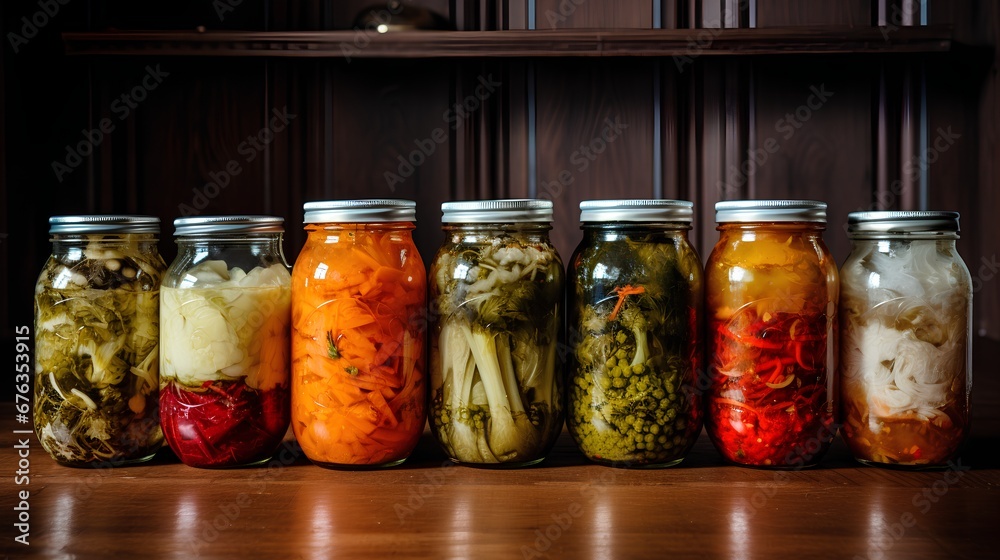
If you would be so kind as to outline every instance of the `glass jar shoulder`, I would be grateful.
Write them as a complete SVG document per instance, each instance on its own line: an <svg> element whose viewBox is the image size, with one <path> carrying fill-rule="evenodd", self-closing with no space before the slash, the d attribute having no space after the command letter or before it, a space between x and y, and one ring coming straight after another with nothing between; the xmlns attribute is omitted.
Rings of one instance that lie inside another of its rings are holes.
<svg viewBox="0 0 1000 560"><path fill-rule="evenodd" d="M954 328L958 331L971 315L972 283L968 269L955 249L953 240L915 240L884 239L880 240L855 240L853 250L841 269L842 284L840 306L848 330L865 326L882 325L887 328L906 330L922 324L944 325L954 322ZM920 336L925 336L927 329L923 329Z"/></svg>
<svg viewBox="0 0 1000 560"><path fill-rule="evenodd" d="M583 287L649 280L654 276L668 276L672 273L681 279L700 284L703 273L700 258L682 231L665 231L630 230L586 232L583 239L572 256L569 273L578 287Z"/></svg>
<svg viewBox="0 0 1000 560"><path fill-rule="evenodd" d="M841 269L841 276L847 286L876 288L906 284L897 286L898 291L910 293L921 293L934 285L962 291L971 286L971 275L965 263L957 251L953 240L874 239L870 240L855 240L853 250Z"/></svg>
<svg viewBox="0 0 1000 560"><path fill-rule="evenodd" d="M162 286L163 290L178 289L192 289L221 291L233 289L246 290L289 289L291 285L291 275L285 263L260 263L255 266L251 263L240 263L245 266L233 265L232 260L216 259L207 259L196 261L180 258L171 265L163 280Z"/></svg>
<svg viewBox="0 0 1000 560"><path fill-rule="evenodd" d="M37 282L38 289L52 289L61 291L84 290L113 290L152 292L157 290L167 266L157 250L155 240L151 239L135 240L126 236L114 237L81 235L68 239L54 240L53 251L40 272Z"/></svg>
<svg viewBox="0 0 1000 560"><path fill-rule="evenodd" d="M817 229L774 228L747 228L723 229L720 234L720 238L710 255L709 262L721 267L736 266L749 268L758 267L794 267L803 263L818 263L831 259L830 253L822 239L822 231Z"/></svg>
<svg viewBox="0 0 1000 560"><path fill-rule="evenodd" d="M226 288L230 287L253 288L290 286L290 274L282 252L280 235L269 235L260 237L178 238L178 256L171 264L163 280L164 288Z"/></svg>
<svg viewBox="0 0 1000 560"><path fill-rule="evenodd" d="M706 267L706 283L711 297L720 298L735 294L743 298L778 297L797 297L796 294L821 290L826 291L829 299L836 301L839 288L839 273L837 265L818 231L806 231L790 229L758 230L743 229L723 231L708 260Z"/></svg>
<svg viewBox="0 0 1000 560"><path fill-rule="evenodd" d="M423 283L416 278L425 278L426 269L413 240L411 232L413 226L366 227L362 224L329 226L313 225L307 227L307 239L296 259L292 272L293 284L315 286L330 282L337 283L345 277L357 278L380 271L393 271L406 273L406 284Z"/></svg>
<svg viewBox="0 0 1000 560"><path fill-rule="evenodd" d="M446 238L438 252L438 257L443 253L457 254L467 251L476 251L486 259L495 254L499 260L519 259L523 256L529 258L560 258L548 234L548 228L486 226L484 227L447 227Z"/></svg>
<svg viewBox="0 0 1000 560"><path fill-rule="evenodd" d="M459 285L466 285L475 292L484 292L503 284L511 283L523 279L530 279L535 283L556 284L561 285L564 279L564 266L559 254L546 235L499 232L477 232L470 234L451 234L438 251L431 264L432 286L436 293L450 292Z"/></svg>

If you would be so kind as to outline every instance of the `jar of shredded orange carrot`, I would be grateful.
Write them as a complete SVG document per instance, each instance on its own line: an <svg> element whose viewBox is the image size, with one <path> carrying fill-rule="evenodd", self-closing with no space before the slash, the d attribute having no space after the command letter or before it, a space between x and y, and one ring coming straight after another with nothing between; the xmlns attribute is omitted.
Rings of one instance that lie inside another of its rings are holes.
<svg viewBox="0 0 1000 560"><path fill-rule="evenodd" d="M296 437L307 458L320 466L347 468L385 467L403 463L414 448L424 428L426 392L424 368L424 314L426 299L426 272L412 237L415 219L414 201L386 199L312 202L304 204L307 240L295 263L292 275L292 425Z"/></svg>

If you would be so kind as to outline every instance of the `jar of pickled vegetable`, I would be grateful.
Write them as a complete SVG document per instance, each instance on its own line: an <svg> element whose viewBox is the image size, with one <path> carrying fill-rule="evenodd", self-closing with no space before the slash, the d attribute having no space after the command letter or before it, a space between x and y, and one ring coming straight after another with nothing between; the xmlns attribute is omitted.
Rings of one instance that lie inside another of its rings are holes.
<svg viewBox="0 0 1000 560"><path fill-rule="evenodd" d="M159 286L166 265L156 249L160 219L148 216L110 215L52 217L49 221L53 251L41 273L34 292L35 338L34 429L43 448L60 464L75 466L109 466L146 461L160 448L163 439L158 414Z"/></svg>
<svg viewBox="0 0 1000 560"><path fill-rule="evenodd" d="M826 204L810 200L722 201L715 206L720 237L706 265L706 313L708 317L708 356L710 371L706 424L711 439L726 460L749 467L805 468L819 462L835 436L834 414L837 337L838 270L821 237L826 221Z"/></svg>
<svg viewBox="0 0 1000 560"><path fill-rule="evenodd" d="M563 263L549 239L552 201L521 200L449 202L442 205L445 240L431 266L431 429L444 450L454 462L481 465L525 466L543 461L563 427L559 347L563 318Z"/></svg>
<svg viewBox="0 0 1000 560"><path fill-rule="evenodd" d="M569 430L581 451L592 461L626 467L665 467L680 463L696 441L702 427L701 397L696 388L702 353L701 343L703 291L701 261L686 237L693 215L692 202L668 200L605 200L580 203L583 238L572 259L569 270L567 337L572 349L567 405Z"/></svg>
<svg viewBox="0 0 1000 560"><path fill-rule="evenodd" d="M425 426L427 390L424 371L426 271L412 238L415 219L415 202L389 199L312 202L304 204L307 240L292 270L292 427L305 455L320 466L347 468L364 468L400 465L413 450Z"/></svg>
<svg viewBox="0 0 1000 560"><path fill-rule="evenodd" d="M919 467L944 467L956 457L969 431L969 401L972 382L971 339L972 291L970 273L956 249L959 214L952 212L909 211L905 212L861 212L848 215L848 233L854 247L841 272L841 405L844 437L856 459L868 464Z"/></svg>
<svg viewBox="0 0 1000 560"><path fill-rule="evenodd" d="M206 216L175 219L178 256L166 273L161 290L160 407L161 423L167 443L184 464L196 467L228 467L249 465L269 460L284 437L289 423L290 277L282 249L283 218L267 216Z"/></svg>

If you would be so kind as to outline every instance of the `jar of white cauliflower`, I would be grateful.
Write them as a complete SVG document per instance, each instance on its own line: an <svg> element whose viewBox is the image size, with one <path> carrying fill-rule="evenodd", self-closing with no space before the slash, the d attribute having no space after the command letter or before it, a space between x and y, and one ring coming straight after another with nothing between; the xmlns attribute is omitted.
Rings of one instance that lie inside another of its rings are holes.
<svg viewBox="0 0 1000 560"><path fill-rule="evenodd" d="M847 230L855 248L841 270L841 387L843 434L856 459L864 463L921 468L944 467L956 457L969 431L969 400L972 383L971 358L971 316L972 294L970 273L956 249L959 214L952 212L905 211L851 213Z"/></svg>

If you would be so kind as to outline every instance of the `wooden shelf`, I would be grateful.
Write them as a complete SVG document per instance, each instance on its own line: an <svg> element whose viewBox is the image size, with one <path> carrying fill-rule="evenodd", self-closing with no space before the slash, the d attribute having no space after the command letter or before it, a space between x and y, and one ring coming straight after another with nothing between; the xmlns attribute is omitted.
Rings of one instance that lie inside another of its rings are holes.
<svg viewBox="0 0 1000 560"><path fill-rule="evenodd" d="M267 466L247 469L203 470L185 467L164 449L151 463L103 469L73 469L55 465L32 435L30 439L30 485L14 485L15 441L13 414L6 414L0 422L11 468L0 486L9 519L19 491L29 491L30 547L10 542L6 549L40 557L132 557L144 550L161 557L246 558L452 558L646 558L677 557L734 558L883 557L917 558L985 558L1000 545L995 525L1000 513L1000 470L987 451L996 440L973 440L969 446L981 452L963 455L960 471L909 472L863 467L852 461L840 440L819 468L779 472L724 465L705 434L681 466L659 470L624 470L588 464L565 433L549 459L535 468L498 470L450 466L427 433L411 458L402 467L373 471L331 471L309 464L295 444L287 444ZM8 525L8 540L18 534Z"/></svg>
<svg viewBox="0 0 1000 560"><path fill-rule="evenodd" d="M29 491L30 547L12 542L16 529L8 525L8 550L39 557L135 557L138 551L153 551L158 557L249 558L507 558L734 558L987 558L999 548L1000 486L1000 376L990 375L1000 353L1000 343L978 337L974 343L977 376L973 393L973 433L956 471L907 471L865 467L854 462L840 437L817 468L786 471L742 468L725 464L704 432L683 463L670 469L626 470L591 464L578 452L568 433L564 433L547 460L535 467L520 469L483 469L450 465L427 430L409 460L399 467L370 471L334 471L312 465L290 439L266 466L243 469L202 470L184 466L165 448L149 463L111 468L66 468L52 462L33 435L16 433L31 427L15 423L13 402L0 406L0 445L7 449L8 476L0 480L0 494L9 517L20 492ZM15 481L16 445L28 437L30 483Z"/></svg>
<svg viewBox="0 0 1000 560"><path fill-rule="evenodd" d="M113 31L62 34L69 55L138 55L233 57L343 57L348 48L351 58L399 58L590 57L729 56L800 54L902 53L941 53L962 49L963 45L955 41L951 25L890 30L872 27L856 28L830 26L756 29L604 30L506 31L457 32L451 31L403 32L384 35L359 35L371 41L363 49L355 46L358 31L299 32L167 31Z"/></svg>

